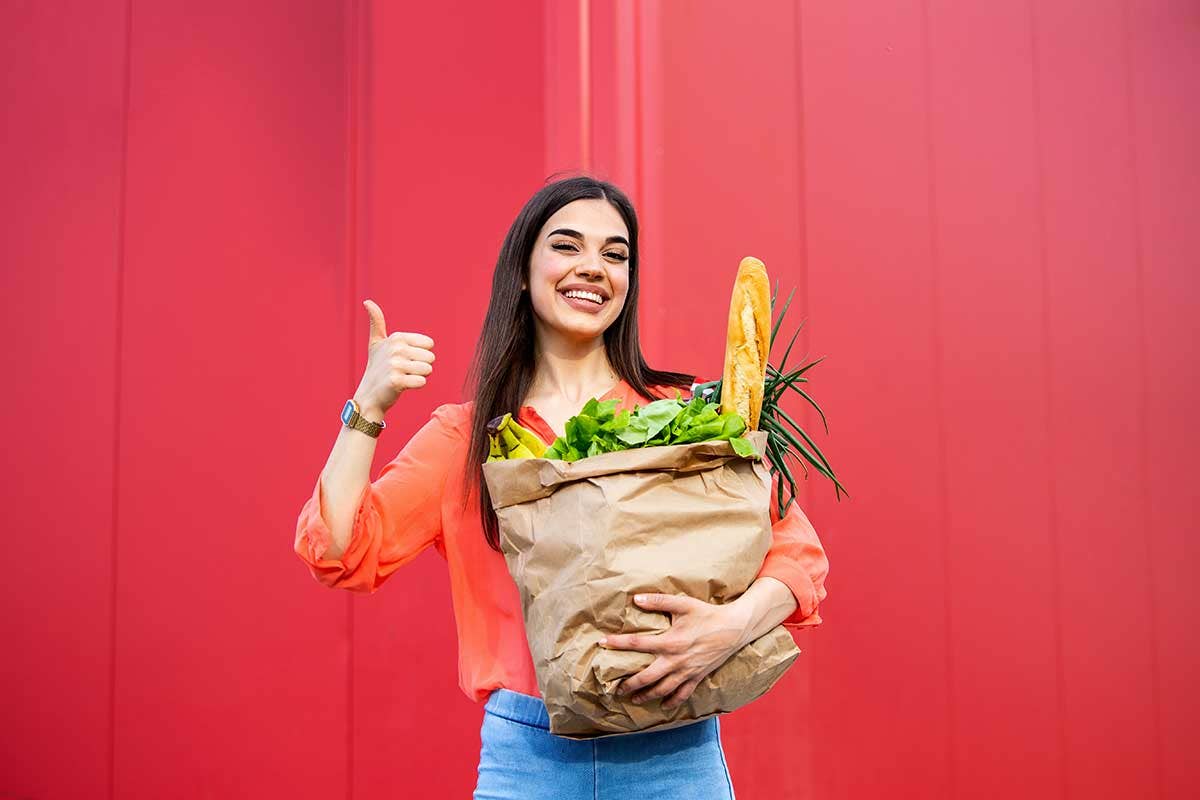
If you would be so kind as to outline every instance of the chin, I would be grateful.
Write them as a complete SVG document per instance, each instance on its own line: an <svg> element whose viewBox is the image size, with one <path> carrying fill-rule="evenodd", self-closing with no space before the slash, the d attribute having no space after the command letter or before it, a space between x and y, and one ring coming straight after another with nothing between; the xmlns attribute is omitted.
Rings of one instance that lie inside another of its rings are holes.
<svg viewBox="0 0 1200 800"><path fill-rule="evenodd" d="M561 333L564 337L573 340L583 342L591 341L603 336L607 328L599 328L597 329L588 329L584 330L578 329L570 329L562 330Z"/></svg>
<svg viewBox="0 0 1200 800"><path fill-rule="evenodd" d="M561 324L553 327L553 330L560 336L566 339L583 342L590 341L603 336L605 332L612 323L602 325L584 326L567 325Z"/></svg>

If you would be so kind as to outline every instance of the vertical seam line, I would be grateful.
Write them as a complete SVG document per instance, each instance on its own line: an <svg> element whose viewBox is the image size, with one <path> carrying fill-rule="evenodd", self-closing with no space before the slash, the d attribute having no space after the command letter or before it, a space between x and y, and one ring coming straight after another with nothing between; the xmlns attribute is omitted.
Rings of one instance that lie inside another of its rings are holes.
<svg viewBox="0 0 1200 800"><path fill-rule="evenodd" d="M644 96L642 81L641 25L640 20L642 11L641 4L634 4L630 13L632 37L634 84L634 96L633 100L634 110L635 143L634 162L634 182L639 204L644 202L643 153L643 130L642 107Z"/></svg>
<svg viewBox="0 0 1200 800"><path fill-rule="evenodd" d="M797 176L798 253L802 267L803 303L802 311L804 320L808 319L810 312L808 300L811 292L810 277L810 264L807 231L807 173L806 164L807 154L805 130L804 77L802 45L803 37L803 23L801 6L798 1L792 3L793 19L794 57L793 72L795 79L795 119L797 143ZM805 752L805 780L809 795L815 794L814 775L815 758L813 737L808 736ZM815 670L811 667L805 671L809 704L814 695L815 685ZM804 347L807 352L812 345L806 330ZM813 419L811 411L805 407L805 415L811 424ZM732 785L730 778L730 793L733 797Z"/></svg>
<svg viewBox="0 0 1200 800"><path fill-rule="evenodd" d="M346 110L345 129L345 264L349 311L346 322L347 369L348 387L353 386L355 357L353 329L356 313L354 307L357 293L358 145L358 76L359 0L351 0L345 7L344 33ZM353 800L354 792L353 767L354 739L354 608L350 596L345 598L346 627L346 743L345 758L346 780L346 798Z"/></svg>
<svg viewBox="0 0 1200 800"><path fill-rule="evenodd" d="M937 230L936 160L932 112L933 90L930 13L928 0L922 0L922 23L923 77L925 92L924 106L927 166L927 195L931 276L931 302L933 313L932 337L933 353L933 385L937 410L935 427L937 446L938 526L941 543L944 588L943 595L943 608L945 628L945 663L947 686L946 721L947 797L955 797L955 770L953 741L954 711L951 591L951 574L947 525L948 507L946 440L943 408L944 396L943 392L939 268L939 243Z"/></svg>
<svg viewBox="0 0 1200 800"><path fill-rule="evenodd" d="M1047 479L1048 516L1047 520L1053 578L1052 585L1052 610L1058 722L1059 774L1060 793L1065 800L1069 795L1069 783L1067 777L1067 741L1065 697L1065 670L1062 646L1061 563L1057 526L1058 512L1056 470L1052 434L1055 428L1053 424L1050 303L1045 195L1045 167L1043 151L1039 51L1037 44L1036 14L1032 0L1027 5L1029 18L1034 149L1035 167L1037 175L1036 188L1038 255L1041 286L1042 316L1042 355L1045 394L1047 459L1049 466Z"/></svg>
<svg viewBox="0 0 1200 800"><path fill-rule="evenodd" d="M1145 312L1144 247L1141 219L1140 186L1136 139L1137 123L1133 81L1133 50L1129 2L1122 2L1123 52L1128 149L1127 153L1131 184L1132 230L1134 245L1135 293L1137 306L1139 365L1139 446L1138 451L1143 529L1142 541L1145 551L1149 607L1151 719L1154 742L1154 777L1156 798L1164 797L1164 772L1158 656L1157 612L1154 589L1156 585L1151 534L1145 527L1145 521L1150 519L1151 502L1148 481L1148 433L1147 410L1148 400L1146 316Z"/></svg>
<svg viewBox="0 0 1200 800"><path fill-rule="evenodd" d="M720 738L719 715L713 717L714 722L713 729L714 738L724 771L731 800L735 799L731 776Z"/></svg>
<svg viewBox="0 0 1200 800"><path fill-rule="evenodd" d="M579 0L579 85L580 143L580 157L584 171L591 171L591 93L589 0Z"/></svg>
<svg viewBox="0 0 1200 800"><path fill-rule="evenodd" d="M599 796L597 757L597 744L595 740L592 740L591 745L592 749L593 771L593 800L598 800Z"/></svg>
<svg viewBox="0 0 1200 800"><path fill-rule="evenodd" d="M113 443L110 549L110 596L109 600L110 620L109 686L108 797L115 798L116 716L116 685L118 610L118 550L120 469L122 360L125 277L130 115L133 0L126 0L125 55L123 68L122 131L117 226L116 276L117 280L114 360Z"/></svg>

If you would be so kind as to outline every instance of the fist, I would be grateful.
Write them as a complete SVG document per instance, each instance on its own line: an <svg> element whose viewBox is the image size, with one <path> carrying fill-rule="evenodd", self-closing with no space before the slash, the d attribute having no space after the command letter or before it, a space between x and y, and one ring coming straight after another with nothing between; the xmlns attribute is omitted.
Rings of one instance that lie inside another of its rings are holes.
<svg viewBox="0 0 1200 800"><path fill-rule="evenodd" d="M354 397L365 417L376 422L396 401L403 391L424 387L433 370L434 354L432 350L434 343L430 337L420 333L398 332L388 334L383 313L379 306L369 299L363 302L369 318L369 334L367 366Z"/></svg>

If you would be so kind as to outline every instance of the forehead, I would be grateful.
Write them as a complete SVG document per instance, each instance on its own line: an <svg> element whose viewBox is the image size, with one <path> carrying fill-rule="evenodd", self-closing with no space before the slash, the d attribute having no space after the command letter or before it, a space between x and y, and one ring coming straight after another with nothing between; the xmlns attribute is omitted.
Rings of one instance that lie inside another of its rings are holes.
<svg viewBox="0 0 1200 800"><path fill-rule="evenodd" d="M629 234L623 219L617 209L607 201L602 199L581 199L566 204L552 215L543 226L538 236L543 237L556 228L567 228L578 231L587 239L603 240L610 236L621 236L628 238Z"/></svg>

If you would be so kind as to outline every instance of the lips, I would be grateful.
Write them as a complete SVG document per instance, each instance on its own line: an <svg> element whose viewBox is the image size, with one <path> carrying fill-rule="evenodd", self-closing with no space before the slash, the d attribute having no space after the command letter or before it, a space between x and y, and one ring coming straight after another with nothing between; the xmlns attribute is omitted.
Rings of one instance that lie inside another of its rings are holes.
<svg viewBox="0 0 1200 800"><path fill-rule="evenodd" d="M567 297L564 293L558 292L559 296L566 304L575 309L586 313L595 314L600 312L608 301L607 299L600 303L597 303L592 300L576 297Z"/></svg>

